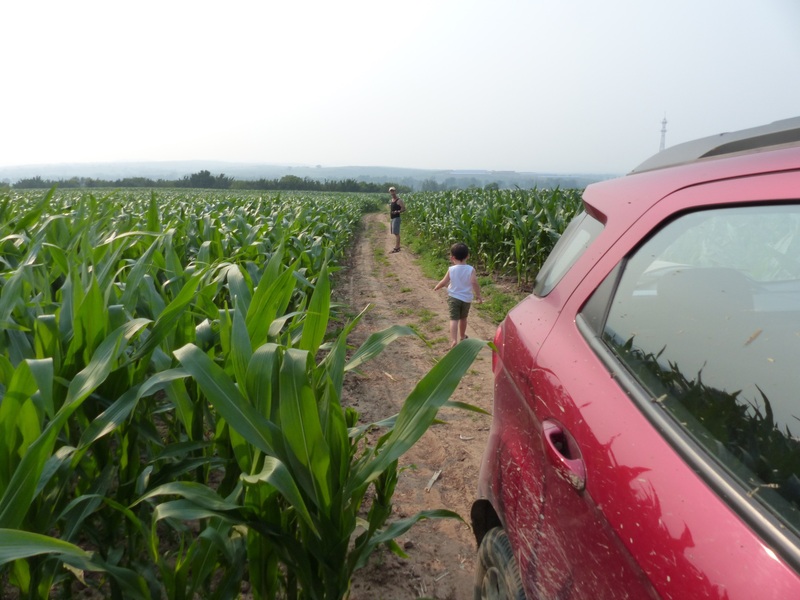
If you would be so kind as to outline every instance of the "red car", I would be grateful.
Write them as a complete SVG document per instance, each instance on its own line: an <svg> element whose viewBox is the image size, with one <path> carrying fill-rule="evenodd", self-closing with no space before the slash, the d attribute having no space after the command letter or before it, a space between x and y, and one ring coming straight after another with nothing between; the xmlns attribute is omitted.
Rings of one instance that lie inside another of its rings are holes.
<svg viewBox="0 0 800 600"><path fill-rule="evenodd" d="M479 547L475 599L609 599L624 598L800 599L800 117L762 127L705 138L662 151L625 177L588 186L583 196L585 210L572 221L536 278L533 294L510 311L495 335L493 424L480 475L478 498L472 506L472 524Z"/></svg>

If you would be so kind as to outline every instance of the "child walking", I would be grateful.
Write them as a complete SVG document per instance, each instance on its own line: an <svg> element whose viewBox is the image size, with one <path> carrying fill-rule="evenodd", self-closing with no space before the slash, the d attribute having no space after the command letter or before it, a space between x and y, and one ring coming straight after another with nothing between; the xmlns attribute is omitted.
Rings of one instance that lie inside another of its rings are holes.
<svg viewBox="0 0 800 600"><path fill-rule="evenodd" d="M474 268L466 262L469 256L469 250L465 243L456 243L451 246L450 253L450 260L452 264L443 279L434 286L435 291L448 285L448 302L450 321L450 348L454 347L460 339L466 339L467 318L473 298L480 304L482 301L480 288Z"/></svg>

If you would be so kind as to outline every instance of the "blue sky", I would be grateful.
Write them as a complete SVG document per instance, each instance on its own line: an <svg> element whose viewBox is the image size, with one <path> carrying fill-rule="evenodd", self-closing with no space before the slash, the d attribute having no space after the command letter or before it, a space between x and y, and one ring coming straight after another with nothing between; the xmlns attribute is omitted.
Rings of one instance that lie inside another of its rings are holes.
<svg viewBox="0 0 800 600"><path fill-rule="evenodd" d="M332 166L360 165L442 169L480 169L572 173L625 173L659 149L661 120L667 118L666 145L800 115L800 4L795 0L605 0L409 0L393 3L370 0L153 1L44 0L37 2L4 2L0 8L0 68L4 84L0 99L0 165L129 161L214 160Z"/></svg>

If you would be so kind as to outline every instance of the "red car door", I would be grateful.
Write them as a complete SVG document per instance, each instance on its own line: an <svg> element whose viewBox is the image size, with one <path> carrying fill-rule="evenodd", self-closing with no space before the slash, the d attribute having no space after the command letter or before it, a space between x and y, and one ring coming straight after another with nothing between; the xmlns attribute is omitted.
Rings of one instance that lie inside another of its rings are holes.
<svg viewBox="0 0 800 600"><path fill-rule="evenodd" d="M632 537L646 535L659 520L657 500L648 496L648 489L639 482L644 469L636 458L645 448L630 447L623 430L637 428L637 415L627 415L601 399L620 391L591 354L584 354L578 346L580 340L574 340L575 345L546 343L540 353L533 381L538 397L537 408L542 429L542 452L545 457L543 507L540 536L535 550L538 567L534 583L536 598L656 598L654 590L607 522L606 511L622 511L627 505L638 506L637 526L629 532ZM547 366L551 352L557 354L569 352L576 376L575 381L560 382ZM614 426L592 430L593 414L615 411ZM611 493L603 497L604 506L592 496L592 490L599 486ZM562 339L559 334L549 339Z"/></svg>
<svg viewBox="0 0 800 600"><path fill-rule="evenodd" d="M724 477L716 475L713 467L699 474L697 466L707 459L692 444L672 435L668 440L658 419L649 414L659 400L643 395L641 385L614 358L579 312L589 297L628 251L610 252L596 264L596 275L588 274L561 308L559 317L538 351L529 377L535 400L530 404L541 433L541 453L544 458L541 523L535 549L537 572L525 582L531 598L699 598L740 599L794 597L797 575L752 528L770 528L768 520L728 499L742 493L731 487L726 491ZM767 189L760 181L736 180L685 190L672 195L672 208L660 207L622 237L620 247L630 249L649 232L678 206L701 206L705 203L719 203ZM783 174L772 179L797 181L798 174ZM764 590L763 581L770 581L771 589Z"/></svg>

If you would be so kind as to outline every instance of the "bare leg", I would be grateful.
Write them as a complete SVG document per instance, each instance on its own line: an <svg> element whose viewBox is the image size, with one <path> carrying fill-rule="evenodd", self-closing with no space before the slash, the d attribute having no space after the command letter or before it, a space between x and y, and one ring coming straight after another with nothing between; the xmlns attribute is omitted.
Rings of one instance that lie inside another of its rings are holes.
<svg viewBox="0 0 800 600"><path fill-rule="evenodd" d="M395 234L395 249L399 249L400 247L400 236L399 234Z"/></svg>
<svg viewBox="0 0 800 600"><path fill-rule="evenodd" d="M450 348L454 348L458 340L458 331L460 320L450 320Z"/></svg>
<svg viewBox="0 0 800 600"><path fill-rule="evenodd" d="M467 322L467 318L463 318L458 321L459 326L460 340L467 338L466 332Z"/></svg>

